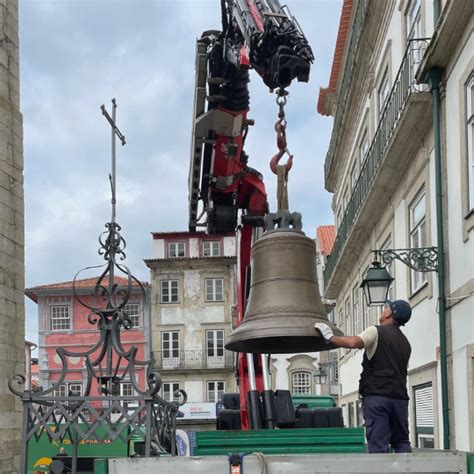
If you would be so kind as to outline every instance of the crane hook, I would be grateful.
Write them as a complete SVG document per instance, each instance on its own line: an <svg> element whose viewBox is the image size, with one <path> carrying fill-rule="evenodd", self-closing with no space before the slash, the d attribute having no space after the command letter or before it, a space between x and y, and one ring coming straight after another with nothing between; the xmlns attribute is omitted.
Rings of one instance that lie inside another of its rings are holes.
<svg viewBox="0 0 474 474"><path fill-rule="evenodd" d="M286 121L284 118L280 118L275 124L275 130L277 133L277 146L279 150L272 158L270 162L270 168L274 174L278 174L277 167L279 162L284 155L288 154L289 157L286 164L286 174L290 171L293 161L293 156L289 151L287 147L286 135L285 131L286 127Z"/></svg>

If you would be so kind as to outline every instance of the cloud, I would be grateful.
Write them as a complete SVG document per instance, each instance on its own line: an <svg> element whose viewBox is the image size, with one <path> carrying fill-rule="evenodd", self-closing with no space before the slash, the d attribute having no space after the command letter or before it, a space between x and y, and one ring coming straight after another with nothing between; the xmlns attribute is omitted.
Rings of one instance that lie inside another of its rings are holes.
<svg viewBox="0 0 474 474"><path fill-rule="evenodd" d="M100 112L101 103L110 111L112 96L118 100L117 123L127 139L127 146L117 145L117 218L127 242L127 264L140 279L148 279L149 273L142 260L150 256L150 231L187 230L187 180L194 83L195 41L202 31L220 28L220 9L218 0L163 1L115 0L26 0L21 3L20 20L21 50L21 99L24 118L24 134L26 217L26 285L30 286L70 280L80 268L100 263L97 238L110 218L110 127ZM306 234L314 236L316 226L333 222L330 207L331 195L323 190L323 167L332 121L316 114L318 87L327 86L342 1L294 0L288 2L313 48L316 57L309 84L292 84L287 108L289 148L295 156L294 167L290 174L290 202L293 209L303 212ZM251 157L251 165L264 173L271 206L275 207L275 178L269 170L269 160L277 150L273 126L277 116L276 100L253 71L251 83L251 117L257 121L249 134L246 148ZM27 303L27 335L36 341L37 305Z"/></svg>

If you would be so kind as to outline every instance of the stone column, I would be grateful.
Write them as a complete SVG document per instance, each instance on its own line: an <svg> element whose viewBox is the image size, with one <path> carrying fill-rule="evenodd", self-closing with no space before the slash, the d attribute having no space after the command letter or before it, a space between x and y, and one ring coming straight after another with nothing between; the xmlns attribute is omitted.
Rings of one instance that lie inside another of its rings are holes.
<svg viewBox="0 0 474 474"><path fill-rule="evenodd" d="M7 380L16 373L25 374L24 355L25 336L24 321L24 219L22 117L19 100L19 48L18 25L18 0L0 0L0 473L4 474L17 473L19 469L21 426L21 403L10 392L7 385Z"/></svg>

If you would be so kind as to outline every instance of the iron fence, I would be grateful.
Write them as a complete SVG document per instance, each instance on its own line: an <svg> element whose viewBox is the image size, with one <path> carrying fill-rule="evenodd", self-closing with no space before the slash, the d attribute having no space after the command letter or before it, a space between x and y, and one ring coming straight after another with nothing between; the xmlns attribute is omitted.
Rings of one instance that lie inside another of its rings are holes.
<svg viewBox="0 0 474 474"><path fill-rule="evenodd" d="M231 369L235 367L234 357L234 353L226 350L220 351L214 351L210 352L202 350L190 350L186 351L166 351L154 353L155 364L156 368L163 371L168 370L183 370L206 369Z"/></svg>
<svg viewBox="0 0 474 474"><path fill-rule="evenodd" d="M409 98L413 94L427 91L427 86L423 84L418 84L415 79L415 74L429 42L428 38L410 40L389 96L381 113L379 124L370 146L365 160L340 224L337 230L336 238L332 252L328 259L324 272L325 287L327 289L335 268L345 244L355 222L360 209L365 200L385 154L387 148L396 130Z"/></svg>

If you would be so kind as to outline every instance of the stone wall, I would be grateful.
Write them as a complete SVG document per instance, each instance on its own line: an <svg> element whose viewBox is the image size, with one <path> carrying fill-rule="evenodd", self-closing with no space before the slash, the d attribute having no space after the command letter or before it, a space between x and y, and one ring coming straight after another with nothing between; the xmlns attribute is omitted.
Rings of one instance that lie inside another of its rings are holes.
<svg viewBox="0 0 474 474"><path fill-rule="evenodd" d="M7 381L14 373L24 373L24 209L23 180L23 133L22 116L19 110L19 48L18 25L18 0L0 0L0 473L16 473L19 469L20 440L21 432L21 405L9 391Z"/></svg>

